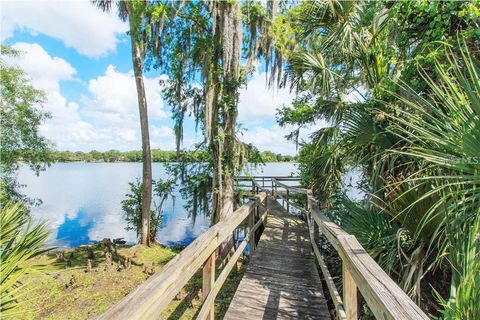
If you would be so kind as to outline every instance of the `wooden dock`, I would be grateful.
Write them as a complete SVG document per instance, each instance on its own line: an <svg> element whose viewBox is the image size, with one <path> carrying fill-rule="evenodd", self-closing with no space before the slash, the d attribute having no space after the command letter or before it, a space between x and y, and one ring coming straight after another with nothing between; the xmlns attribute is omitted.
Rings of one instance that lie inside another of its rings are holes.
<svg viewBox="0 0 480 320"><path fill-rule="evenodd" d="M224 318L229 320L248 319L330 319L329 313L318 273L315 264L306 223L299 218L290 214L276 201L269 197L268 202L269 215L265 229L228 310Z"/></svg>
<svg viewBox="0 0 480 320"><path fill-rule="evenodd" d="M247 268L224 319L266 320L271 319L323 319L358 320L358 293L362 296L376 318L384 320L428 320L428 317L382 269L354 237L324 215L313 195L312 190L296 185L300 179L293 177L239 177L240 189L248 192L249 201L223 220L209 228L160 270L135 289L101 316L100 320L128 319L133 320L157 319L161 313L195 274L202 269L202 305L196 316L197 320L215 320L215 299L240 258L246 254L246 247L250 246ZM316 239L321 234L332 245L341 259L343 295L339 292L324 260L322 248L318 247ZM216 256L219 249L239 228L246 233L243 240L236 246L234 252L226 259ZM334 316L330 316L319 275L321 271L334 309ZM293 194L306 200L307 206L303 207L291 199ZM305 216L307 222L292 214L291 207ZM256 246L255 241L256 234L262 230L261 225L265 228ZM315 260L320 268L316 268ZM284 208L276 199L282 202Z"/></svg>

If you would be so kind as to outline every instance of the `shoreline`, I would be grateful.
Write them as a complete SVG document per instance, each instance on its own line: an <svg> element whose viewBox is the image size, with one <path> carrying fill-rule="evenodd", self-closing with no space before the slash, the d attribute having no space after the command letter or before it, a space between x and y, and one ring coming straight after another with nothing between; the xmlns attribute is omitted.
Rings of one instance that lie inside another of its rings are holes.
<svg viewBox="0 0 480 320"><path fill-rule="evenodd" d="M42 267L36 272L29 274L24 289L29 292L21 302L24 313L12 318L20 320L47 319L58 320L69 319L76 320L97 318L126 295L157 272L181 251L181 248L172 249L159 245L153 245L149 247L138 245L120 245L109 253L106 249L105 243L99 242L89 250L86 245L65 250L62 256L57 252L50 251L35 258L35 264ZM161 314L160 318L183 319L194 319L202 304L201 294L202 284L202 273L201 269L185 286ZM241 263L239 269L228 278L215 304L215 313L220 317L225 313L243 275L243 263Z"/></svg>

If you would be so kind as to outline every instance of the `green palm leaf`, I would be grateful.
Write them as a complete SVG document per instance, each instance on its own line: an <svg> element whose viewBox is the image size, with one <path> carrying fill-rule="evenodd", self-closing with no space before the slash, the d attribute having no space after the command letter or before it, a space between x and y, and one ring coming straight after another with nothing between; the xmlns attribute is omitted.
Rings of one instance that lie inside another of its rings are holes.
<svg viewBox="0 0 480 320"><path fill-rule="evenodd" d="M27 273L33 271L34 267L30 261L34 257L49 250L43 247L49 235L44 224L32 226L27 210L21 203L9 203L4 204L0 212L0 295L0 306L2 317L6 318L18 314L19 298L26 293L25 284L20 283Z"/></svg>

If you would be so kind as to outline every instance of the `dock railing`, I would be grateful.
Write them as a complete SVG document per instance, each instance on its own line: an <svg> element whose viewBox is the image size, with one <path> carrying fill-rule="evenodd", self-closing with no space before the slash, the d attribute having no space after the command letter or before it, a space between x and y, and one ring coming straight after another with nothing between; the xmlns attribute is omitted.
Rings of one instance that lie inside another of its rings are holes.
<svg viewBox="0 0 480 320"><path fill-rule="evenodd" d="M309 229L312 248L323 275L336 310L337 319L357 320L358 316L357 293L359 291L377 319L407 319L416 320L429 318L385 272L366 251L353 235L349 234L325 216L320 210L318 204L314 198L311 190L294 186L290 186L279 181L279 179L272 178L271 194L275 197L281 198L289 213L291 205L306 215ZM316 240L320 233L324 235L327 240L336 250L342 261L343 300L340 295L331 276ZM302 207L292 202L290 196L294 194L302 194L306 196L307 208ZM282 189L283 193L277 190Z"/></svg>
<svg viewBox="0 0 480 320"><path fill-rule="evenodd" d="M236 210L224 220L209 228L159 271L148 279L106 312L98 319L127 319L131 320L138 319L156 319L192 277L201 267L203 277L202 288L203 304L196 319L214 319L214 301L222 286L249 243L251 255L255 249L255 232L264 222L267 216L267 196L265 192L261 192L254 195L254 199ZM234 231L241 226L245 221L248 225L248 232L230 257L218 276L215 276L215 266L217 249L228 239L232 236Z"/></svg>
<svg viewBox="0 0 480 320"><path fill-rule="evenodd" d="M203 303L196 319L214 319L214 301L225 281L248 245L252 255L255 250L255 232L267 220L267 197L280 198L288 213L292 206L305 215L308 225L311 245L333 301L338 319L356 320L358 316L357 293L359 291L377 319L430 319L423 312L371 257L353 235L347 233L322 213L310 189L303 188L298 185L300 178L290 177L236 177L237 184L245 190L250 190L253 199L236 210L223 221L209 228L160 270L102 315L99 319L156 319L193 276L202 268L202 293ZM342 261L343 298L341 297L331 276L316 240L322 233L339 255ZM235 230L246 223L248 231L242 241L236 247L217 277L215 264L217 252L227 239L231 238ZM307 209L292 201L293 194L306 196Z"/></svg>

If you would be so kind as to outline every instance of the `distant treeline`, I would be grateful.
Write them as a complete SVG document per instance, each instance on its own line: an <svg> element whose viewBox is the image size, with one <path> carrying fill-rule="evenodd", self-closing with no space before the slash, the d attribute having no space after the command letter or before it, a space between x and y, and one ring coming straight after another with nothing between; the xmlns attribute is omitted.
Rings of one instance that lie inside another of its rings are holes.
<svg viewBox="0 0 480 320"><path fill-rule="evenodd" d="M142 152L139 150L126 151L110 150L103 152L95 150L89 152L75 151L77 152L67 151L59 151L51 150L51 158L56 162L71 162L75 161L94 162L140 162L142 159ZM152 162L177 162L181 161L186 162L205 162L209 160L209 154L204 151L179 151L179 152L167 150L153 149L152 152ZM296 156L278 154L268 151L263 151L252 155L251 162L289 162L296 161Z"/></svg>

